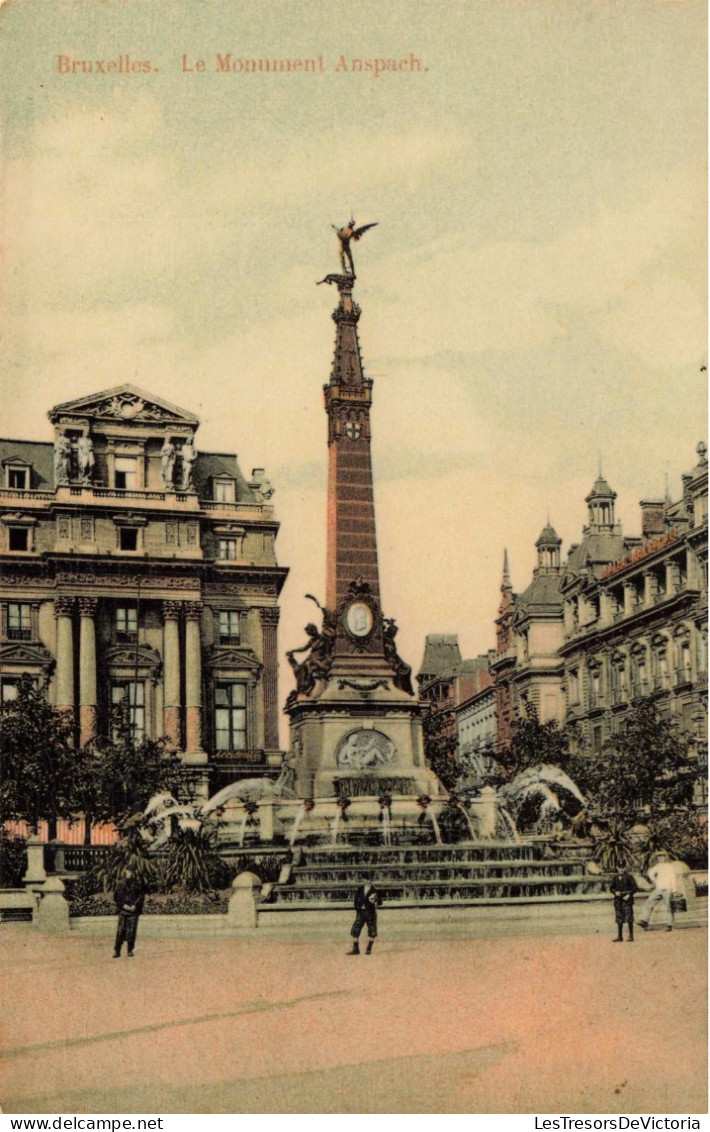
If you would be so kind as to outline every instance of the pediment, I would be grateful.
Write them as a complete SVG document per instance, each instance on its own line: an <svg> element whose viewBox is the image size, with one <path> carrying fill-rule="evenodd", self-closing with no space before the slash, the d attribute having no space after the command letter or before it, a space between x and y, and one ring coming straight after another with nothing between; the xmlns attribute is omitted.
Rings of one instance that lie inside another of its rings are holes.
<svg viewBox="0 0 710 1132"><path fill-rule="evenodd" d="M57 423L64 417L121 422L139 421L143 423L151 423L188 425L194 429L198 427L199 421L195 415L131 384L127 383L55 406L49 413L50 422Z"/></svg>
<svg viewBox="0 0 710 1132"><path fill-rule="evenodd" d="M54 663L54 656L43 646L16 642L0 645L0 664L11 664L47 667Z"/></svg>
<svg viewBox="0 0 710 1132"><path fill-rule="evenodd" d="M107 665L118 667L125 667L154 668L160 665L161 661L160 654L155 650L146 646L137 646L131 642L124 644L119 644L109 647L104 654L104 660Z"/></svg>
<svg viewBox="0 0 710 1132"><path fill-rule="evenodd" d="M206 660L208 668L234 668L247 669L251 671L259 671L263 666L252 649L235 646L215 646L209 650Z"/></svg>

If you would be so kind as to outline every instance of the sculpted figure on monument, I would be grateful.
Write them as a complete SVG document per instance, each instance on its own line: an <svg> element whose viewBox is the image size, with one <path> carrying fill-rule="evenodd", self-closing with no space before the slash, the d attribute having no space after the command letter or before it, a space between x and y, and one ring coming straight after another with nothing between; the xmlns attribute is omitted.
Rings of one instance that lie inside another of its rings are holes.
<svg viewBox="0 0 710 1132"><path fill-rule="evenodd" d="M69 483L69 477L71 446L69 439L66 435L60 432L55 440L53 462L54 462L55 486L65 485Z"/></svg>
<svg viewBox="0 0 710 1132"><path fill-rule="evenodd" d="M93 443L92 438L84 432L79 439L77 447L79 474L80 478L84 484L90 484L93 477L95 462Z"/></svg>
<svg viewBox="0 0 710 1132"><path fill-rule="evenodd" d="M170 437L166 436L163 446L160 453L161 463L161 472L164 488L169 489L174 489L174 470L176 459L176 449Z"/></svg>
<svg viewBox="0 0 710 1132"><path fill-rule="evenodd" d="M383 643L385 657L395 672L394 683L396 687L410 695L414 695L411 679L411 666L407 665L399 655L395 643L395 639L398 629L394 619L384 618Z"/></svg>
<svg viewBox="0 0 710 1132"><path fill-rule="evenodd" d="M336 635L336 623L334 613L322 606L323 622L321 631L311 622L305 627L309 640L303 647L287 652L287 658L296 676L297 694L309 695L318 682L326 679L330 670ZM295 654L304 652L308 650L309 654L301 663L295 659Z"/></svg>
<svg viewBox="0 0 710 1132"><path fill-rule="evenodd" d="M183 493L193 489L193 467L197 457L197 452L195 448L192 436L189 436L183 445L181 450L182 466L182 471L180 489Z"/></svg>
<svg viewBox="0 0 710 1132"><path fill-rule="evenodd" d="M340 260L343 273L355 277L354 261L350 247L351 240L359 240L366 231L377 225L377 221L355 229L355 220L351 218L349 223L340 228L331 225L336 232L340 243Z"/></svg>

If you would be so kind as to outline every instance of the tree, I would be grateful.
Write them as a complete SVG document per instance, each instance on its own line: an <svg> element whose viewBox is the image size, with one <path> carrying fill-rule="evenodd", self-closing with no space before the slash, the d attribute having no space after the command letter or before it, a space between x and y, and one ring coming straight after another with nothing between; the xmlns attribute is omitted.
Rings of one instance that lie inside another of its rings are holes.
<svg viewBox="0 0 710 1132"><path fill-rule="evenodd" d="M450 790L454 789L461 773L461 768L457 757L458 745L455 714L451 709L442 708L433 703L425 703L422 716L425 757L429 765L446 789Z"/></svg>
<svg viewBox="0 0 710 1132"><path fill-rule="evenodd" d="M658 817L689 806L692 802L695 770L690 752L691 738L679 729L674 721L660 714L653 700L644 698L628 710L618 733L612 736L598 757L582 756L574 760L573 771L581 788L591 797L600 813L627 823L651 815Z"/></svg>
<svg viewBox="0 0 710 1132"><path fill-rule="evenodd" d="M554 766L567 771L571 756L571 747L575 735L570 727L561 727L554 719L541 724L535 705L527 700L523 700L523 715L518 714L514 724L512 738L506 747L496 753L495 757L500 767L502 781L509 781L528 767L540 764Z"/></svg>
<svg viewBox="0 0 710 1132"><path fill-rule="evenodd" d="M162 738L156 740L145 738L136 743L127 709L118 708L112 720L112 737L100 741L78 765L73 784L72 801L75 811L82 811L92 822L111 822L120 827L133 815L144 810L151 797L163 791L183 793L187 784L185 770L178 756L166 749L166 740Z"/></svg>
<svg viewBox="0 0 710 1132"><path fill-rule="evenodd" d="M3 822L10 820L24 820L36 831L40 819L48 819L50 837L56 836L57 818L72 816L71 796L73 776L80 756L73 747L73 721L71 713L60 711L48 703L43 693L27 675L18 681L16 699L4 703L0 712L0 746L3 762L0 792L0 817Z"/></svg>

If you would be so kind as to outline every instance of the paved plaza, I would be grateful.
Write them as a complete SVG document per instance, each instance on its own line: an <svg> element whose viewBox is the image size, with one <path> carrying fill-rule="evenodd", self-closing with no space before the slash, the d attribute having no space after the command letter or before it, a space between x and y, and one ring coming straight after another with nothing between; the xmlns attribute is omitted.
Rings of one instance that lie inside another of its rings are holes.
<svg viewBox="0 0 710 1132"><path fill-rule="evenodd" d="M3 925L1 933L4 1032L0 1089L5 1113L498 1113L503 1112L706 1113L706 928L684 925L673 932L639 932L635 943L614 945L610 909L607 922L566 918L566 932L531 935L479 932L479 938L426 939L416 922L382 914L381 937L372 956L346 957L348 916L330 920L334 938L291 941L265 935L257 939L158 938L149 931L139 935L136 959L112 960L110 934L43 936L28 925Z"/></svg>

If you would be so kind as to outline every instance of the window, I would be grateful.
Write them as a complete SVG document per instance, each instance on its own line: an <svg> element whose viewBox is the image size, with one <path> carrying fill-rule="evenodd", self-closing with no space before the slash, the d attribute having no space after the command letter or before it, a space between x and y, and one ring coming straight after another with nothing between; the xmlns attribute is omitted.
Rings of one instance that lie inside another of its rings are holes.
<svg viewBox="0 0 710 1132"><path fill-rule="evenodd" d="M0 680L0 701L3 705L16 700L18 696L18 685L19 677L5 677Z"/></svg>
<svg viewBox="0 0 710 1132"><path fill-rule="evenodd" d="M135 528L119 528L119 546L122 551L136 551L138 548L138 530Z"/></svg>
<svg viewBox="0 0 710 1132"><path fill-rule="evenodd" d="M16 527L9 527L9 551L28 551L29 547L29 533L26 528Z"/></svg>
<svg viewBox="0 0 710 1132"><path fill-rule="evenodd" d="M17 489L25 490L27 486L27 470L19 468L8 468L8 488Z"/></svg>
<svg viewBox="0 0 710 1132"><path fill-rule="evenodd" d="M224 502L235 502L235 484L233 480L214 480L214 497L215 501Z"/></svg>
<svg viewBox="0 0 710 1132"><path fill-rule="evenodd" d="M31 606L28 604L10 603L8 606L7 625L7 637L11 640L30 640L32 636L31 621Z"/></svg>
<svg viewBox="0 0 710 1132"><path fill-rule="evenodd" d="M569 671L569 699L571 704L575 704L579 703L579 673L577 669Z"/></svg>
<svg viewBox="0 0 710 1132"><path fill-rule="evenodd" d="M236 559L236 554L237 540L234 538L220 538L218 541L218 558L221 560L232 560Z"/></svg>
<svg viewBox="0 0 710 1132"><path fill-rule="evenodd" d="M124 490L135 489L137 478L137 461L135 457L117 457L115 461L115 488L119 490Z"/></svg>
<svg viewBox="0 0 710 1132"><path fill-rule="evenodd" d="M239 611L219 611L218 618L218 633L220 643L234 645L239 644L240 637L239 616Z"/></svg>
<svg viewBox="0 0 710 1132"><path fill-rule="evenodd" d="M240 750L246 748L246 686L241 683L218 683L215 687L215 707L214 711L215 749L231 751Z"/></svg>
<svg viewBox="0 0 710 1132"><path fill-rule="evenodd" d="M118 606L116 610L116 631L118 636L124 638L135 638L137 631L137 610L135 606Z"/></svg>
<svg viewBox="0 0 710 1132"><path fill-rule="evenodd" d="M142 682L126 681L114 681L111 686L111 703L114 710L122 708L126 714L126 720L130 727L134 741L138 743L142 742L145 737L145 686ZM114 727L114 739L119 739L118 728Z"/></svg>

